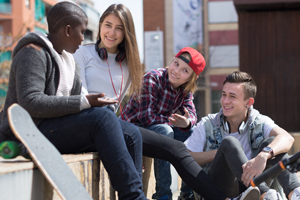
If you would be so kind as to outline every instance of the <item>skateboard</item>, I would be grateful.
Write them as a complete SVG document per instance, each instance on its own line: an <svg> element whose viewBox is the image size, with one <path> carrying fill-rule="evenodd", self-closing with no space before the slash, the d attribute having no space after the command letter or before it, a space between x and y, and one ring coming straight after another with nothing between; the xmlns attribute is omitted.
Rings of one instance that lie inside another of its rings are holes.
<svg viewBox="0 0 300 200"><path fill-rule="evenodd" d="M59 152L54 146L37 128L30 116L28 112L23 108L17 104L14 104L8 108L8 114L9 122L11 129L15 135L22 143L25 146L29 153L31 158L35 163L38 167L44 176L49 182L57 192L62 199L69 200L92 200L91 196L87 192L84 187L77 178L64 160Z"/></svg>

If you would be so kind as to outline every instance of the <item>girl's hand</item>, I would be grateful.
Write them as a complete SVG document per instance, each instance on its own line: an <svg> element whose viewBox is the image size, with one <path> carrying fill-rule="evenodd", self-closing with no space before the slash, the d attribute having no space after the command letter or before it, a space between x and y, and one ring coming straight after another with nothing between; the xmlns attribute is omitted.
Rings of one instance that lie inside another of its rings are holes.
<svg viewBox="0 0 300 200"><path fill-rule="evenodd" d="M88 100L92 108L93 107L102 107L107 105L112 104L118 103L118 101L111 99L107 97L103 98L101 98L105 96L105 94L104 93L100 93L98 94L92 94L86 95L86 97Z"/></svg>
<svg viewBox="0 0 300 200"><path fill-rule="evenodd" d="M189 113L187 109L185 107L184 110L185 114L183 116L179 114L172 114L170 118L169 116L169 122L170 120L171 124L177 127L184 128L186 128L191 125L190 124L191 122L189 120Z"/></svg>

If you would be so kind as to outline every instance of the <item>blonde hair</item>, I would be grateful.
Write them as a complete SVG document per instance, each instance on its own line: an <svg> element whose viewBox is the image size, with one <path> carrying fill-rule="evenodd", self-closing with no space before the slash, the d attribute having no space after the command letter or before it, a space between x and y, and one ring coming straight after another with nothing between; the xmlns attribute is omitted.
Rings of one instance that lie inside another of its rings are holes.
<svg viewBox="0 0 300 200"><path fill-rule="evenodd" d="M197 85L197 76L195 72L194 71L190 79L187 83L183 84L182 87L183 87L185 92L188 93L190 92L193 93L196 91Z"/></svg>
<svg viewBox="0 0 300 200"><path fill-rule="evenodd" d="M99 23L99 29L97 37L97 40L101 40L100 34L101 24L104 20L109 14L113 14L120 18L121 21L124 28L124 40L118 45L118 49L119 49L125 52L127 61L129 67L130 77L132 81L131 85L129 90L130 94L135 93L140 94L141 87L143 74L143 68L140 60L137 43L136 39L135 30L133 19L130 11L127 7L122 4L113 4L107 8L104 12L100 18Z"/></svg>
<svg viewBox="0 0 300 200"><path fill-rule="evenodd" d="M188 92L194 93L196 89L197 85L197 75L193 70L193 72L188 82L185 83L180 86L182 88L183 88L186 93L190 93ZM191 59L191 55L187 52L183 52L185 53L180 54L188 60L190 61Z"/></svg>

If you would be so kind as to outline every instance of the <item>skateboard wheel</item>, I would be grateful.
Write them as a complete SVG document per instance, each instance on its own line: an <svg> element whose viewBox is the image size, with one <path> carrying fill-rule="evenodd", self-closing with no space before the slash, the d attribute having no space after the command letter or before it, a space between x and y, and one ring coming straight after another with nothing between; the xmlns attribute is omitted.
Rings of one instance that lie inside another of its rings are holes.
<svg viewBox="0 0 300 200"><path fill-rule="evenodd" d="M6 159L9 159L17 157L21 153L20 148L16 142L14 141L5 141L0 144L0 156Z"/></svg>

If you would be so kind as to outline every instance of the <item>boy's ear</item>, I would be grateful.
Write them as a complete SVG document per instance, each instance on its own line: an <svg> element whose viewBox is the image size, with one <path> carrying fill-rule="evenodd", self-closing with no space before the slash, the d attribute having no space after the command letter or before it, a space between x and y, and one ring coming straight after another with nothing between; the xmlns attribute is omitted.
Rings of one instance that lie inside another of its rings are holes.
<svg viewBox="0 0 300 200"><path fill-rule="evenodd" d="M250 97L247 104L248 108L252 106L253 105L255 101L254 102L254 98Z"/></svg>
<svg viewBox="0 0 300 200"><path fill-rule="evenodd" d="M69 25L65 26L65 34L68 38L70 35L70 33L71 27L72 26Z"/></svg>

